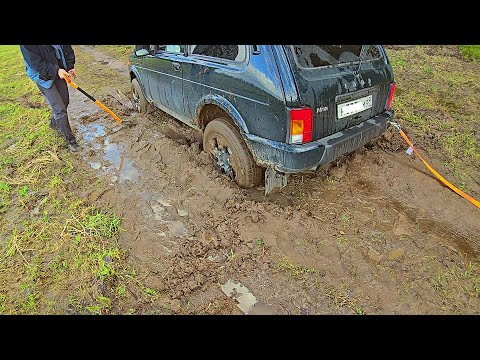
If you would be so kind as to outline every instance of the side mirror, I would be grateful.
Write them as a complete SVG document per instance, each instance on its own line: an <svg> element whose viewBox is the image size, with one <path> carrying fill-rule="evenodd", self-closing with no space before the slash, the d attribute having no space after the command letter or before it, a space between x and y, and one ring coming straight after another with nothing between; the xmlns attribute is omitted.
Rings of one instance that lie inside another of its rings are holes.
<svg viewBox="0 0 480 360"><path fill-rule="evenodd" d="M149 51L147 49L141 48L143 49L139 49L135 51L135 55L138 57L144 56L149 54Z"/></svg>

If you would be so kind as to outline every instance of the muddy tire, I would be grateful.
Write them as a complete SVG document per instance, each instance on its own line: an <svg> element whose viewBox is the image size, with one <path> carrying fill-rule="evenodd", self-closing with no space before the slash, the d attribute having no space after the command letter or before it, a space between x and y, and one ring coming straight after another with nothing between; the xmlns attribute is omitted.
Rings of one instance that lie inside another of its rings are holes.
<svg viewBox="0 0 480 360"><path fill-rule="evenodd" d="M148 103L139 84L137 79L135 78L134 78L131 83L131 88L134 106L139 113L146 113L147 111Z"/></svg>
<svg viewBox="0 0 480 360"><path fill-rule="evenodd" d="M224 173L231 177L241 188L251 188L259 185L262 180L263 169L257 165L238 130L230 121L225 118L218 118L208 123L205 129L203 139L203 145L204 151L210 155L219 169Z"/></svg>

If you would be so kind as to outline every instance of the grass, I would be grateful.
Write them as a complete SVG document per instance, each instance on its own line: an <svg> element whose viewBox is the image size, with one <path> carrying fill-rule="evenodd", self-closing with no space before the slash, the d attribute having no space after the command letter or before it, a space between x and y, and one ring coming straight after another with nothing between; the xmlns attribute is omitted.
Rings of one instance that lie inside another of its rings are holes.
<svg viewBox="0 0 480 360"><path fill-rule="evenodd" d="M288 274L290 278L296 279L301 276L309 274L314 273L316 272L315 268L309 268L311 267L297 265L293 263L287 258L283 258L278 261L277 265L277 269Z"/></svg>
<svg viewBox="0 0 480 360"><path fill-rule="evenodd" d="M234 261L235 257L236 259L236 254L234 250L235 249L230 249L227 253L227 260L230 262Z"/></svg>
<svg viewBox="0 0 480 360"><path fill-rule="evenodd" d="M461 45L463 46L459 46L459 48L464 57L468 60L470 60L480 62L480 45Z"/></svg>
<svg viewBox="0 0 480 360"><path fill-rule="evenodd" d="M8 183L1 181L0 182L0 214L6 212L10 204L10 197L11 187Z"/></svg>
<svg viewBox="0 0 480 360"><path fill-rule="evenodd" d="M386 48L394 70L397 88L393 106L396 111L396 119L405 129L412 141L429 160L442 164L447 163L451 165L446 169L437 169L456 185L468 191L475 197L480 197L480 187L477 179L480 178L480 134L477 130L480 123L480 65L479 61L480 45L469 46L417 46L405 48Z"/></svg>
<svg viewBox="0 0 480 360"><path fill-rule="evenodd" d="M351 310L358 315L365 315L365 312L362 307L359 306L356 301L349 296L345 291L338 289L334 287L330 287L324 292L324 296L326 296L335 306L340 307L345 307Z"/></svg>
<svg viewBox="0 0 480 360"><path fill-rule="evenodd" d="M453 264L453 263L447 267L444 265L442 260L432 255L427 255L422 258L420 270L425 276L426 283L430 286L439 297L439 300L432 297L429 301L440 306L445 314L467 314L472 313L473 309L471 304L477 302L480 296L480 277L479 264L471 261L465 264L463 261Z"/></svg>
<svg viewBox="0 0 480 360"><path fill-rule="evenodd" d="M79 187L85 189L85 170L78 166L79 157L75 157L63 147L63 140L47 126L50 110L36 86L25 74L24 66L18 46L0 46L0 116L0 314L65 314L69 313L98 314L140 312L144 303L151 303L151 294L145 292L141 280L142 276L127 259L128 253L120 247L117 241L121 230L121 218L107 209L100 209L75 193ZM88 63L78 65L79 72L86 71ZM86 55L79 52L77 58L81 61Z"/></svg>

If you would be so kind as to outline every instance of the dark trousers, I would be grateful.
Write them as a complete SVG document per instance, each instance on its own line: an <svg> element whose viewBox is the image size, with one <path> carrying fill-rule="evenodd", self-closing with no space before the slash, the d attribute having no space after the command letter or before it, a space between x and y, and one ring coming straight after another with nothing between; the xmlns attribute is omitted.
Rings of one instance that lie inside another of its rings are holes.
<svg viewBox="0 0 480 360"><path fill-rule="evenodd" d="M69 102L69 94L67 85L65 80L56 77L56 78L51 88L47 89L37 85L52 109L52 114L51 125L58 130L68 143L76 140L73 134L69 123L67 109Z"/></svg>

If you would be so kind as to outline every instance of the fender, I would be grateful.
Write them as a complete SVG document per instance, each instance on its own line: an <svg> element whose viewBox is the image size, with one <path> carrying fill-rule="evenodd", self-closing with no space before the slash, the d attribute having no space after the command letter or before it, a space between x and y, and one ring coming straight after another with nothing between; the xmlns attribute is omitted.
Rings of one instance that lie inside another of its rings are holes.
<svg viewBox="0 0 480 360"><path fill-rule="evenodd" d="M131 65L130 68L130 72L134 72L133 73L139 84L144 95L147 99L148 101L147 93L144 86L143 82L141 79L140 75L138 71L134 65Z"/></svg>
<svg viewBox="0 0 480 360"><path fill-rule="evenodd" d="M242 132L248 134L249 132L247 127L242 117L234 106L230 101L223 97L218 95L209 94L202 99L197 106L196 113L196 119L198 120L201 112L204 106L208 104L216 105L217 106L229 114L233 120Z"/></svg>

